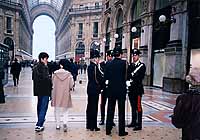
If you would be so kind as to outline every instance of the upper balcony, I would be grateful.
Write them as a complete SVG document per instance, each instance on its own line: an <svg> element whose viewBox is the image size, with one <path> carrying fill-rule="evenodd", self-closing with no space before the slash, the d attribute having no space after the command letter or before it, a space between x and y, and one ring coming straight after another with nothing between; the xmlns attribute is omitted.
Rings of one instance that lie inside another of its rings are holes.
<svg viewBox="0 0 200 140"><path fill-rule="evenodd" d="M16 2L9 0L11 1L0 0L0 7L3 7L16 10L17 9L18 10L22 10L23 7L21 3L20 2Z"/></svg>
<svg viewBox="0 0 200 140"><path fill-rule="evenodd" d="M74 15L81 14L96 13L101 13L103 8L103 6L101 5L97 6L91 6L89 7L87 6L79 8L70 8L69 10L70 14L73 14L71 15L76 14Z"/></svg>

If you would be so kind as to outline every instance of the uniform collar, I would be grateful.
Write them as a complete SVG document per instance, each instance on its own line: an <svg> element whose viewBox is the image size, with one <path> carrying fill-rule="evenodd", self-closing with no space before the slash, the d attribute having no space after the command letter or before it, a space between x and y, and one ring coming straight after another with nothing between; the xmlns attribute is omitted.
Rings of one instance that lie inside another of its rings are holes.
<svg viewBox="0 0 200 140"><path fill-rule="evenodd" d="M140 62L139 60L134 63L136 67Z"/></svg>

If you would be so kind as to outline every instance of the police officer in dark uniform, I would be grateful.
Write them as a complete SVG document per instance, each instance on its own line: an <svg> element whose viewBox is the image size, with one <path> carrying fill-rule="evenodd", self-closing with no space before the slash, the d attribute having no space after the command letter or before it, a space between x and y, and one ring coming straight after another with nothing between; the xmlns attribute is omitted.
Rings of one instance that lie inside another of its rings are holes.
<svg viewBox="0 0 200 140"><path fill-rule="evenodd" d="M130 64L128 68L128 80L130 80L129 93L128 92L129 100L131 105L132 113L132 120L128 127L134 127L133 131L134 130L136 131L142 129L142 107L141 102L142 96L144 93L143 83L142 82L144 78L146 70L146 68L145 64L140 61L139 58L141 53L140 50L136 49L133 49L131 53L132 53L132 55L133 63Z"/></svg>
<svg viewBox="0 0 200 140"><path fill-rule="evenodd" d="M99 95L101 91L101 86L103 82L103 77L100 71L98 66L99 60L100 55L98 50L91 50L90 53L90 58L91 60L87 70L88 74L88 83L87 88L88 102L86 112L86 128L90 130L91 131L100 131L100 128L97 127L97 121L98 105Z"/></svg>
<svg viewBox="0 0 200 140"><path fill-rule="evenodd" d="M105 115L105 107L107 100L107 91L108 93L106 86L104 85L103 91L101 93L101 102L100 106L101 112L101 120L99 124L100 125L104 125ZM100 63L101 69L102 67L103 72L105 72L105 68L107 64L111 62L113 58L113 50L108 50L106 54L107 58L106 56L107 61L104 61ZM114 122L113 121L113 126L115 126Z"/></svg>
<svg viewBox="0 0 200 140"><path fill-rule="evenodd" d="M125 110L126 90L126 65L127 65L126 61L121 59L122 54L122 50L121 47L115 47L113 51L114 58L111 62L107 64L105 70L104 77L106 81L106 85L108 86L108 106L107 111L106 130L106 135L110 135L111 134L113 118L114 118L116 101L118 101L118 105L119 127L119 136L124 136L128 135L128 132L125 132Z"/></svg>

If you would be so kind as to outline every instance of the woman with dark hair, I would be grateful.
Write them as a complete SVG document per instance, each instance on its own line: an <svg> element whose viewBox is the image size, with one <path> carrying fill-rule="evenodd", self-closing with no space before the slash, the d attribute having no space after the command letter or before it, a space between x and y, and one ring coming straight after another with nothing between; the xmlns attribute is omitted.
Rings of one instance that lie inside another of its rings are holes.
<svg viewBox="0 0 200 140"><path fill-rule="evenodd" d="M56 129L59 130L60 128L61 120L61 116L63 116L63 129L65 133L67 130L67 129L68 109L72 107L71 92L74 83L72 74L69 71L70 67L70 63L69 61L65 59L61 59L59 63L60 67L60 69L55 71L52 78L53 85L52 96L52 106L55 107L55 111Z"/></svg>

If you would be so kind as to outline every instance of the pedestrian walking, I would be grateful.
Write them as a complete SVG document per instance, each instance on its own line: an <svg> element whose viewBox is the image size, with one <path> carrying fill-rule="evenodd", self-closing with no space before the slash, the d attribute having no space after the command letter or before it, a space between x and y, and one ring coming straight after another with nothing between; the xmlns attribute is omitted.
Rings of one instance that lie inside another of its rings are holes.
<svg viewBox="0 0 200 140"><path fill-rule="evenodd" d="M88 99L86 113L86 129L88 129L91 131L100 131L100 128L97 127L97 121L98 107L99 95L100 93L102 88L101 87L103 81L103 77L101 72L100 71L98 67L99 59L100 55L98 50L91 50L90 53L90 63L87 70L88 74L88 78L87 91Z"/></svg>
<svg viewBox="0 0 200 140"><path fill-rule="evenodd" d="M13 76L13 78L14 86L17 86L19 82L19 78L21 70L21 65L18 61L16 57L14 61L11 65L11 69L10 72Z"/></svg>
<svg viewBox="0 0 200 140"><path fill-rule="evenodd" d="M134 127L133 131L134 130L136 131L138 130L142 130L142 113L143 113L141 101L142 100L142 96L144 93L143 83L142 82L144 78L146 70L146 68L145 64L141 62L139 58L141 53L139 49L133 49L131 53L132 55L133 63L130 64L128 68L128 80L130 80L129 93L128 92L129 100L131 105L132 115L132 120L128 127Z"/></svg>
<svg viewBox="0 0 200 140"><path fill-rule="evenodd" d="M172 124L177 128L181 128L182 130L182 140L200 140L200 132L199 134L200 126L200 101L200 68L192 68L187 77L186 75L186 83L187 81L190 85L190 86L189 90L185 93L182 94L177 97L176 102L175 109L174 107L172 118Z"/></svg>
<svg viewBox="0 0 200 140"><path fill-rule="evenodd" d="M52 86L52 82L49 73L48 66L47 66L49 55L45 52L41 52L38 57L39 59L39 63L34 66L33 69L32 75L33 83L33 88L34 96L36 96L38 97L37 108L37 114L38 120L36 124L35 131L38 132L42 131L44 130L44 126L45 118L48 107L49 100L51 95Z"/></svg>
<svg viewBox="0 0 200 140"><path fill-rule="evenodd" d="M60 69L55 71L52 78L53 87L52 92L52 100L51 104L54 108L55 117L56 123L56 129L59 130L60 130L61 124L61 118L63 122L63 128L64 132L67 132L68 113L68 109L72 107L72 104L71 93L74 83L73 77L71 73L69 72L71 63L67 60L65 59L61 59L59 63L60 67ZM63 115L63 119L62 117Z"/></svg>
<svg viewBox="0 0 200 140"><path fill-rule="evenodd" d="M126 61L121 59L122 55L122 49L119 47L115 47L113 51L114 57L114 58L111 62L106 65L104 76L108 88L108 106L107 111L106 130L106 135L110 135L111 133L113 120L114 118L116 101L118 102L118 106L119 128L119 136L124 136L128 135L128 132L125 131L125 110L126 90L126 65L127 65Z"/></svg>
<svg viewBox="0 0 200 140"><path fill-rule="evenodd" d="M86 74L86 72L87 66L86 61L83 66L84 74Z"/></svg>

